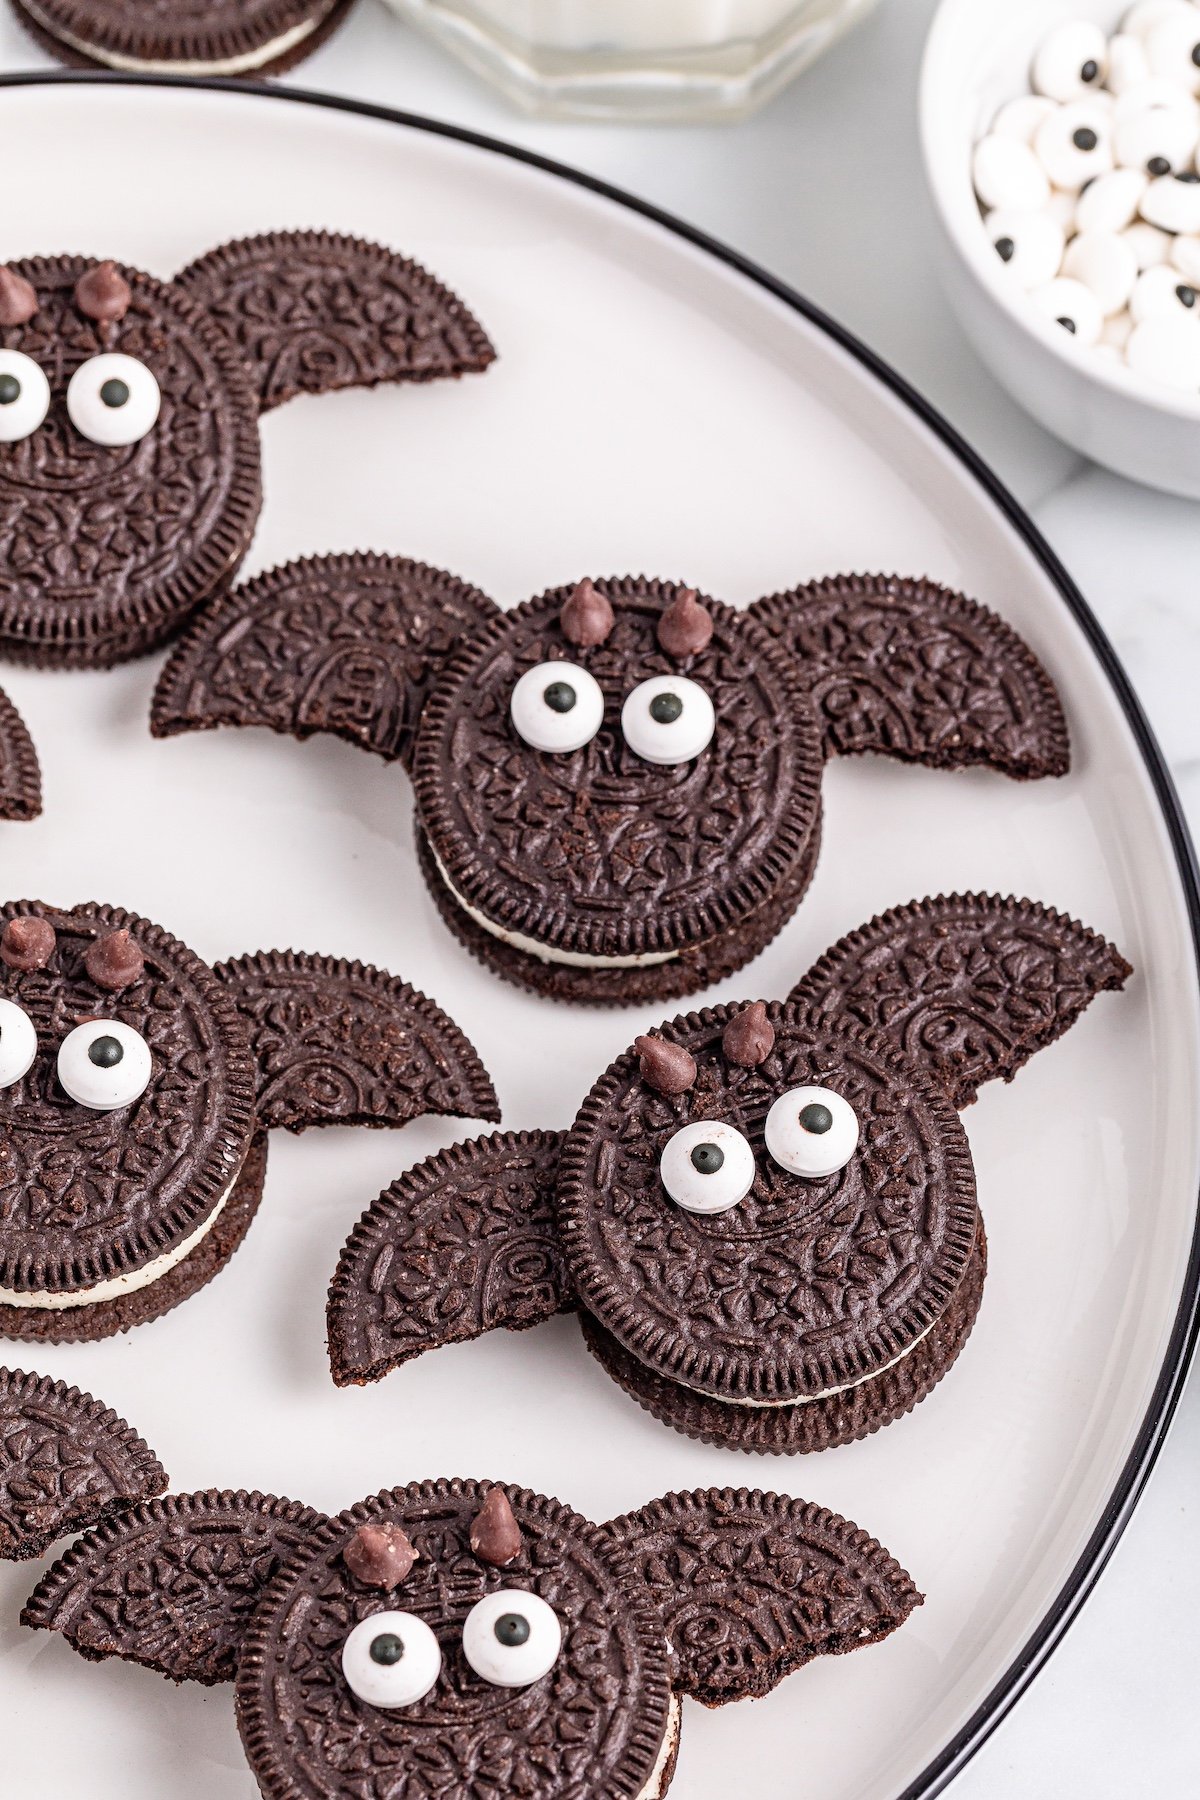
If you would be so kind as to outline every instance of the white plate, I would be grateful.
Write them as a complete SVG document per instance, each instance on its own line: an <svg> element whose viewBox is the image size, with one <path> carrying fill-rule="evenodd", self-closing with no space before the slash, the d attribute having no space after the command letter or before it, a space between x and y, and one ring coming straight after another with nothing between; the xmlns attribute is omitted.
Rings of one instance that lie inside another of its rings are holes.
<svg viewBox="0 0 1200 1800"><path fill-rule="evenodd" d="M710 996L781 995L826 943L886 905L943 888L1014 889L1070 910L1117 941L1138 972L1008 1087L991 1086L967 1118L992 1252L986 1304L959 1366L913 1416L864 1443L809 1460L754 1460L694 1445L649 1421L590 1361L573 1321L438 1353L366 1391L335 1392L323 1354L323 1297L339 1246L360 1211L395 1173L460 1134L449 1121L274 1142L266 1201L245 1246L215 1283L168 1318L114 1342L15 1355L99 1393L145 1432L180 1487L257 1485L333 1510L382 1486L437 1473L500 1476L559 1494L598 1519L669 1489L711 1483L774 1486L832 1504L881 1537L927 1590L928 1602L886 1646L813 1666L762 1703L710 1713L688 1705L677 1791L699 1800L744 1792L747 1768L780 1800L877 1800L934 1791L1046 1653L1102 1563L1155 1451L1181 1377L1197 1280L1190 1270L1198 1177L1196 903L1185 839L1160 763L1108 651L1028 522L918 402L783 293L635 208L494 150L348 108L317 110L294 97L67 83L11 87L0 96L1 255L72 250L120 256L165 274L225 237L281 226L330 226L393 241L458 287L494 335L503 359L482 381L298 401L265 421L267 506L247 572L302 553L371 546L454 567L507 603L590 570L677 573L734 600L846 566L926 572L995 604L1029 637L1060 682L1073 730L1075 769L1066 782L1015 785L981 772L951 777L864 759L829 770L826 844L810 899L766 954ZM3 672L44 753L47 813L36 826L3 826L4 887L14 895L111 898L159 919L210 958L273 944L333 950L385 963L423 985L469 1030L497 1079L508 1126L563 1126L606 1061L658 1016L557 1010L488 979L448 938L417 877L405 778L344 746L228 732L152 745L144 728L155 663L90 677ZM4 1790L134 1800L251 1800L228 1692L175 1688L132 1666L93 1666L13 1623L33 1569L2 1574Z"/></svg>

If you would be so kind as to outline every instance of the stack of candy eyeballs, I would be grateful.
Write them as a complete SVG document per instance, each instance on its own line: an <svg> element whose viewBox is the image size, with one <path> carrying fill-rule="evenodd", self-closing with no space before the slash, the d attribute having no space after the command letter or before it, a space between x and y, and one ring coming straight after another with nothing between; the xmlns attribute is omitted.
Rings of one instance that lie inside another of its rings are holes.
<svg viewBox="0 0 1200 1800"><path fill-rule="evenodd" d="M1092 21L1079 20L1056 25L1038 47L1031 68L1031 92L1004 104L973 149L974 186L994 250L1040 314L1071 333L1077 345L1149 382L1200 395L1200 6L1189 0L1138 0L1110 38Z"/></svg>

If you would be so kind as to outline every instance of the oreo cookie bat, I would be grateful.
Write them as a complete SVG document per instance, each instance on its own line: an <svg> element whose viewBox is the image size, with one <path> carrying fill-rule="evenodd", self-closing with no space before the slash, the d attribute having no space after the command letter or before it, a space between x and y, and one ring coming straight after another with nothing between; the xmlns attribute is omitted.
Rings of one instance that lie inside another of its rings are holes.
<svg viewBox="0 0 1200 1800"><path fill-rule="evenodd" d="M16 16L42 48L69 66L202 76L271 75L291 69L321 46L348 14L354 0L158 0L150 7L142 0L11 0Z"/></svg>
<svg viewBox="0 0 1200 1800"><path fill-rule="evenodd" d="M696 993L742 966L768 944L798 907L814 873L821 838L821 774L826 757L872 751L948 770L981 763L1018 780L1063 774L1069 765L1067 729L1053 683L1011 627L977 603L930 583L890 577L837 577L735 609L675 584L642 578L585 581L504 612L476 589L427 566L372 555L303 561L268 573L228 595L178 644L156 688L151 728L158 737L221 725L264 726L300 737L326 731L402 764L413 773L420 863L444 923L489 970L550 997L615 1005Z"/></svg>
<svg viewBox="0 0 1200 1800"><path fill-rule="evenodd" d="M596 1082L569 1131L509 1132L451 1147L405 1174L366 1211L342 1252L328 1295L328 1343L336 1383L368 1383L425 1351L501 1328L526 1329L558 1312L577 1310L587 1346L615 1380L658 1419L693 1437L734 1449L778 1453L818 1450L863 1437L908 1412L949 1370L972 1328L982 1295L987 1255L970 1148L958 1114L987 1079L1011 1079L1032 1054L1066 1032L1098 992L1121 987L1131 970L1115 949L1088 929L1033 902L976 895L923 900L880 916L827 951L783 1002L703 1009L639 1038Z"/></svg>
<svg viewBox="0 0 1200 1800"><path fill-rule="evenodd" d="M262 503L260 415L294 396L383 383L429 381L485 369L495 357L487 336L463 304L419 265L358 239L322 232L277 232L223 245L164 282L131 267L78 256L37 257L0 267L0 657L53 667L99 668L152 651L229 583L249 548Z"/></svg>
<svg viewBox="0 0 1200 1800"><path fill-rule="evenodd" d="M818 1506L772 1494L718 1488L667 1496L598 1526L556 1500L517 1487L445 1478L394 1488L329 1519L303 1506L259 1494L206 1492L155 1499L79 1540L40 1580L21 1616L27 1626L61 1632L84 1657L136 1661L177 1681L234 1682L237 1721L251 1769L266 1800L467 1800L486 1793L536 1800L656 1800L668 1789L678 1754L683 1695L713 1706L763 1694L815 1657L861 1649L890 1635L923 1599L893 1557L856 1526Z"/></svg>
<svg viewBox="0 0 1200 1800"><path fill-rule="evenodd" d="M37 902L14 902L0 911L0 1337L57 1342L102 1338L160 1316L212 1279L243 1240L263 1195L269 1129L337 1125L399 1126L425 1113L499 1120L493 1086L469 1042L433 1001L381 970L317 955L272 951L209 966L161 927L117 907L89 903L62 910Z"/></svg>

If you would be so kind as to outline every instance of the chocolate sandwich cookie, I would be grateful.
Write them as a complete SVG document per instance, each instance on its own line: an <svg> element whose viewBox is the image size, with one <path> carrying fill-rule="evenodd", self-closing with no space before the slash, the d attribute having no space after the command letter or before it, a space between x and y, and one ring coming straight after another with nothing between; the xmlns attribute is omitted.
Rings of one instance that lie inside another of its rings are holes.
<svg viewBox="0 0 1200 1800"><path fill-rule="evenodd" d="M267 75L285 72L314 52L345 17L353 0L159 0L152 8L136 0L11 0L18 17L43 48L69 66L199 76Z"/></svg>
<svg viewBox="0 0 1200 1800"><path fill-rule="evenodd" d="M4 692L0 689L0 820L29 821L41 813L41 775L36 750L20 714ZM0 374L0 393L3 393L3 378Z"/></svg>
<svg viewBox="0 0 1200 1800"><path fill-rule="evenodd" d="M338 1385L370 1381L426 1350L500 1327L524 1329L557 1312L578 1310L587 1345L619 1384L655 1416L689 1435L741 1450L801 1453L861 1438L910 1411L947 1373L972 1329L985 1285L986 1247L970 1148L958 1114L987 1078L1010 1079L1031 1055L1066 1031L1098 992L1122 987L1130 967L1105 939L1035 902L974 895L928 899L884 914L832 947L784 1001L703 1009L641 1037L595 1083L568 1133L504 1134L447 1150L402 1178L367 1210L344 1248L329 1291L330 1368Z"/></svg>
<svg viewBox="0 0 1200 1800"><path fill-rule="evenodd" d="M1067 730L1053 684L1028 647L995 613L932 583L889 577L839 577L736 609L675 583L639 577L579 582L505 612L451 577L395 559L374 558L358 579L343 558L295 565L233 592L177 645L155 693L151 730L161 736L227 724L264 726L301 737L325 730L406 765L414 777L419 862L444 921L487 968L549 997L611 1005L694 993L753 959L791 917L812 879L820 844L822 770L828 756L873 751L947 770L982 763L1018 780L1063 774L1069 765Z"/></svg>
<svg viewBox="0 0 1200 1800"><path fill-rule="evenodd" d="M57 1341L101 1338L156 1317L207 1283L239 1245L263 1195L268 1130L338 1124L397 1126L425 1113L497 1119L495 1092L472 1047L451 1020L425 996L376 968L319 956L273 951L210 967L159 926L115 907L87 903L67 910L18 901L0 911L0 1336Z"/></svg>
<svg viewBox="0 0 1200 1800"><path fill-rule="evenodd" d="M554 1499L514 1486L444 1478L395 1487L328 1519L259 1494L169 1495L84 1538L43 1576L21 1615L26 1626L59 1631L86 1657L124 1657L179 1679L234 1680L238 1726L253 1773L266 1800L375 1800L409 1790L431 1800L459 1800L483 1790L545 1800L568 1794L580 1800L661 1800L675 1769L685 1695L713 1707L766 1693L813 1658L864 1648L895 1631L923 1599L905 1570L865 1531L823 1508L783 1496L725 1488L670 1495L598 1526Z"/></svg>
<svg viewBox="0 0 1200 1800"><path fill-rule="evenodd" d="M60 1381L14 1369L0 1368L0 1561L40 1557L53 1543L74 1532L109 1522L142 1500L164 1491L168 1477L142 1438L102 1402Z"/></svg>
<svg viewBox="0 0 1200 1800"><path fill-rule="evenodd" d="M376 245L330 232L279 232L229 243L198 260L169 282L130 267L76 256L40 257L0 268L0 657L47 666L102 667L153 650L226 586L247 552L262 503L260 415L295 395L396 382L422 382L485 369L495 356L487 337L462 303L420 266Z"/></svg>

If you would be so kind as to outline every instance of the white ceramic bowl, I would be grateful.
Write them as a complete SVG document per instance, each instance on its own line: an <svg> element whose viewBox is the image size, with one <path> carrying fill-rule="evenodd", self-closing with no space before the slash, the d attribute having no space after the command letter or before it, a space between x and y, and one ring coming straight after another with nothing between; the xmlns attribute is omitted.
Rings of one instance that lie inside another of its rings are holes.
<svg viewBox="0 0 1200 1800"><path fill-rule="evenodd" d="M1112 33L1129 0L944 0L934 18L924 54L919 103L923 158L939 221L939 273L964 328L982 358L1019 403L1052 432L1089 457L1129 477L1178 495L1200 499L1200 397L1149 387L1120 366L1110 367L1093 358L1054 322L1040 319L991 247L973 191L970 170L972 144L1004 101L1028 89L1028 71L1035 47L1054 25L1071 18L1089 18Z"/></svg>

